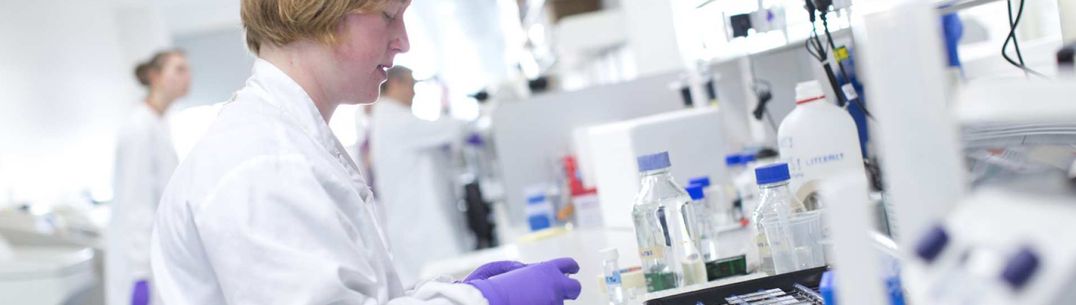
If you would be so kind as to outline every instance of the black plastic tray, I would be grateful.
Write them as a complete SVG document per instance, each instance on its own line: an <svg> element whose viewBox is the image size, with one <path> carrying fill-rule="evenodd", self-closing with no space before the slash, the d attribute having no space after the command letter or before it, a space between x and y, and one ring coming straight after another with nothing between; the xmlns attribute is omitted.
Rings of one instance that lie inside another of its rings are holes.
<svg viewBox="0 0 1076 305"><path fill-rule="evenodd" d="M811 289L817 292L823 273L830 269L827 267L814 268L757 279L684 293L646 301L644 305L715 305L730 304L727 299L733 297L774 289L780 289L784 291L795 291L797 284Z"/></svg>

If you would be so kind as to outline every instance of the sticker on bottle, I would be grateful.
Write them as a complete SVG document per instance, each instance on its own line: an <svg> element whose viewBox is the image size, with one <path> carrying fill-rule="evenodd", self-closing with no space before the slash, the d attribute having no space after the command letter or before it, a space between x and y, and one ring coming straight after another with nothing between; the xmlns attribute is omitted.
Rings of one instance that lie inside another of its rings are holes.
<svg viewBox="0 0 1076 305"><path fill-rule="evenodd" d="M859 98L854 87L849 83L850 84L845 84L841 87L847 100L849 101L854 100Z"/></svg>

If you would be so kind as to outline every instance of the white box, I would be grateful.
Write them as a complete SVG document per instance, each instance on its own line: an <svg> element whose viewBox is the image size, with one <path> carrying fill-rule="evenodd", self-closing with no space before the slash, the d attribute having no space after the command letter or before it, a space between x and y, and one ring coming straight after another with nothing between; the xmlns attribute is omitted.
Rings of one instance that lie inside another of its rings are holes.
<svg viewBox="0 0 1076 305"><path fill-rule="evenodd" d="M593 177L587 177L596 182L606 227L623 228L632 228L631 212L635 196L639 189L639 175L636 160L638 156L665 151L669 152L672 165L672 174L681 185L685 186L690 179L708 175L713 183L727 182L724 159L728 149L725 143L726 135L722 129L719 113L716 109L691 109L672 112L589 128L585 136L589 143L588 156L579 158L591 164L582 166L593 169Z"/></svg>

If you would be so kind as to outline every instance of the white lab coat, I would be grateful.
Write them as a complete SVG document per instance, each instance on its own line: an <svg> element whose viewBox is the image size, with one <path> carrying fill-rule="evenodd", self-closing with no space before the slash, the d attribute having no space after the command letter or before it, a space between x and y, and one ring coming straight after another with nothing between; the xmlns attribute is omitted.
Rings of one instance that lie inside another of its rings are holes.
<svg viewBox="0 0 1076 305"><path fill-rule="evenodd" d="M379 201L383 202L386 212L389 239L396 249L423 249L422 253L399 251L394 253L403 283L409 283L418 277L422 267L432 261L454 257L463 253L466 249L467 231L463 215L456 207L450 168L450 161L446 147L461 143L465 124L458 120L444 119L432 122L419 119L412 114L411 109L393 100L384 98L376 104L372 114L371 153Z"/></svg>
<svg viewBox="0 0 1076 305"><path fill-rule="evenodd" d="M309 97L298 84L271 63L258 59L248 82L221 111L216 121L177 170L161 201L151 249L154 279L164 301L173 304L487 304L480 291L468 285L443 282L429 282L405 292L394 269L379 219L378 208L358 169L334 136Z"/></svg>
<svg viewBox="0 0 1076 305"><path fill-rule="evenodd" d="M157 206L168 180L178 163L167 122L145 103L140 103L121 127L116 154L114 178L114 196L111 219L106 235L106 286L108 305L130 304L134 282L151 279L149 255L151 233Z"/></svg>

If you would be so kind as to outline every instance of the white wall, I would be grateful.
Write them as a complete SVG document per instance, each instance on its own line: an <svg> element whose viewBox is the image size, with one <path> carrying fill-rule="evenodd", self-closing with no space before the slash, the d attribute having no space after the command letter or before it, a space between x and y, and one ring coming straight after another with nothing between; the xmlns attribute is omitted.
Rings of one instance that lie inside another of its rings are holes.
<svg viewBox="0 0 1076 305"><path fill-rule="evenodd" d="M192 106L211 104L225 101L241 88L249 77L255 56L249 52L245 44L244 34L240 24L201 32L176 35L175 45L185 51L191 68L192 82L189 94L177 105L180 109Z"/></svg>
<svg viewBox="0 0 1076 305"><path fill-rule="evenodd" d="M120 6L111 2L90 1L36 0L32 1L0 1L0 207L15 201L51 204L84 190L93 190L103 197L110 197L113 147L118 122L141 95L133 75L132 59L168 40L161 27L131 18L145 15L129 10L119 13Z"/></svg>

